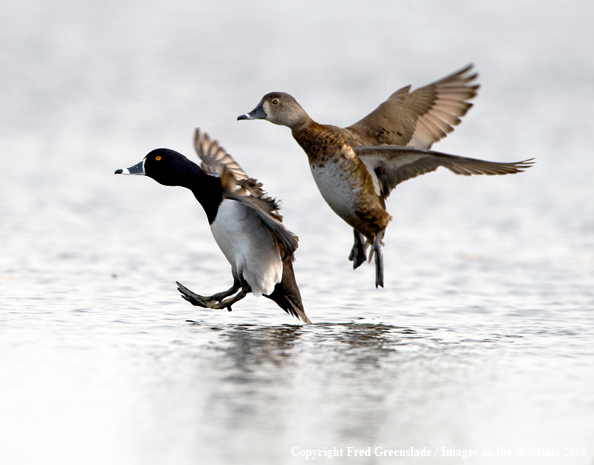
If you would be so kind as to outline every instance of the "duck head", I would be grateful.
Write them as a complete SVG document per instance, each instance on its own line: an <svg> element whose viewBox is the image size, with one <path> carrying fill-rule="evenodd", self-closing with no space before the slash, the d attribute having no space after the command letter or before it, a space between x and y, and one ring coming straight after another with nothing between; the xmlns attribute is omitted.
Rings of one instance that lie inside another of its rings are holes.
<svg viewBox="0 0 594 465"><path fill-rule="evenodd" d="M135 175L144 175L153 179L162 185L173 186L186 186L189 174L196 174L196 171L202 171L196 164L192 162L183 155L170 149L159 148L152 151L140 162L128 168L120 169L116 170L114 174Z"/></svg>
<svg viewBox="0 0 594 465"><path fill-rule="evenodd" d="M250 112L239 116L237 120L247 120L264 119L278 125L283 125L293 129L298 129L306 125L311 121L308 115L292 96L286 93L278 92L274 92L265 95L257 106Z"/></svg>

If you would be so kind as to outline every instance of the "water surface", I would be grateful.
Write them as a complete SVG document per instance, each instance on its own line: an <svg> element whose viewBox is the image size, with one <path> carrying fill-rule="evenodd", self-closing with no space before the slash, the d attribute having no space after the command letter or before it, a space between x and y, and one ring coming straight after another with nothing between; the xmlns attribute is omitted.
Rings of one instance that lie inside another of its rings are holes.
<svg viewBox="0 0 594 465"><path fill-rule="evenodd" d="M251 2L54 2L26 1L1 7L0 52L5 69L0 73L2 166L0 184L0 462L18 464L310 463L313 450L336 463L594 464L594 224L591 140L594 65L591 56L593 6L586 2L502 2L487 5L469 1L431 2ZM536 157L537 166L518 176L465 178L439 171L400 185L388 201L393 220L385 239L386 289L375 290L372 265L353 271L347 259L353 233L324 203L312 181L305 157L286 129L263 122L237 122L235 117L252 109L266 91L292 92L315 120L342 125L353 124L399 87L424 85L471 62L476 64L482 86L474 107L454 133L434 148L447 152L505 162ZM295 271L312 326L303 326L269 301L249 296L230 312L195 309L177 295L175 280L206 295L231 285L230 269L211 237L204 213L188 191L160 186L150 179L113 176L114 169L130 166L156 147L169 147L192 157L192 135L196 125L209 132L274 196L282 199L286 225L301 237ZM433 455L402 457L377 455L394 449Z"/></svg>

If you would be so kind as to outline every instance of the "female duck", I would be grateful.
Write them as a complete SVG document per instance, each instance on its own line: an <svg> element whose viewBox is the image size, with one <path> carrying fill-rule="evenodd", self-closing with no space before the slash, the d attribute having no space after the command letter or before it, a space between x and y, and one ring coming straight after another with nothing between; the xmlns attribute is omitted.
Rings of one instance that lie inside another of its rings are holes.
<svg viewBox="0 0 594 465"><path fill-rule="evenodd" d="M376 287L383 286L383 259L381 249L383 235L391 217L386 210L385 201L396 185L408 179L433 171L442 166L457 174L466 175L476 174L500 175L520 172L531 165L529 160L513 163L498 163L450 155L428 150L434 143L445 137L472 105L466 101L475 96L479 85L469 85L478 75L469 73L473 65L434 83L410 92L410 86L404 87L393 94L375 110L357 123L346 128L319 124L313 121L293 97L285 93L277 92L266 94L254 110L237 119L264 119L290 128L295 139L307 154L314 179L323 197L332 209L354 229L355 241L349 257L355 269L365 261L367 247L373 246L370 257L375 253Z"/></svg>
<svg viewBox="0 0 594 465"><path fill-rule="evenodd" d="M199 166L173 150L165 149L154 149L139 163L129 168L116 170L115 174L145 175L164 185L185 187L190 189L205 211L215 240L232 267L233 285L229 290L209 296L198 295L177 282L178 288L184 298L194 305L214 309L229 308L251 292L256 296L263 295L276 302L283 310L305 322L311 323L305 313L292 266L299 239L283 226L278 204L263 191L261 183L249 177L223 148L197 129L195 139L197 152L203 163Z"/></svg>

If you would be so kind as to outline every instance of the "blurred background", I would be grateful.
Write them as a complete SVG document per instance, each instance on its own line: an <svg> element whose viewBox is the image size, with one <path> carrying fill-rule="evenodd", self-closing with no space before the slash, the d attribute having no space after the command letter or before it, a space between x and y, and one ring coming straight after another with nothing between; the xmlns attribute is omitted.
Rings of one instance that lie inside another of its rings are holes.
<svg viewBox="0 0 594 465"><path fill-rule="evenodd" d="M586 1L325 1L103 1L24 0L0 5L0 348L0 462L15 464L50 463L302 463L290 450L345 446L397 448L414 447L491 450L501 447L588 447L589 456L572 453L563 463L592 464L594 400L589 388L594 380L594 188L590 178L594 168L590 137L594 121L593 5ZM353 271L347 259L353 232L325 205L311 177L306 158L287 129L264 122L236 121L237 116L253 109L266 92L290 92L316 122L345 126L356 122L403 85L424 86L473 62L482 85L473 107L453 133L433 148L449 153L497 161L537 160L527 173L503 177L460 177L443 170L403 183L390 197L388 208L394 218L385 238L386 289L375 290L372 265ZM206 295L231 286L230 267L214 243L204 214L191 194L144 178L113 176L113 170L137 164L152 148L167 147L193 157L193 131L198 126L220 141L246 171L282 202L286 226L301 237L295 268L308 315L318 325L303 328L271 302L249 296L230 313L193 308L178 296L174 280ZM395 458L335 458L334 463L393 463ZM506 463L561 463L548 458L512 456ZM401 459L403 463L437 463L432 459ZM486 458L470 458L467 463L489 463Z"/></svg>

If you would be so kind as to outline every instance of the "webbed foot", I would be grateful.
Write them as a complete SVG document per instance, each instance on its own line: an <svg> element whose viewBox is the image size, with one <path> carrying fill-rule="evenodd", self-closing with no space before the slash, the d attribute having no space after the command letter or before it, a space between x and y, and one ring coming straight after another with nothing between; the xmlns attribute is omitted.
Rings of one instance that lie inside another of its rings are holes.
<svg viewBox="0 0 594 465"><path fill-rule="evenodd" d="M349 260L353 262L353 269L357 268L363 263L367 260L363 236L357 231L353 229L354 235L354 242L353 246L349 255Z"/></svg>
<svg viewBox="0 0 594 465"><path fill-rule="evenodd" d="M232 311L231 306L246 296L249 290L248 288L233 287L227 291L215 294L212 296L202 296L195 293L180 283L176 282L177 285L182 297L193 305L212 309L221 309L226 308L230 311ZM223 299L239 289L239 291L236 295L226 300Z"/></svg>

